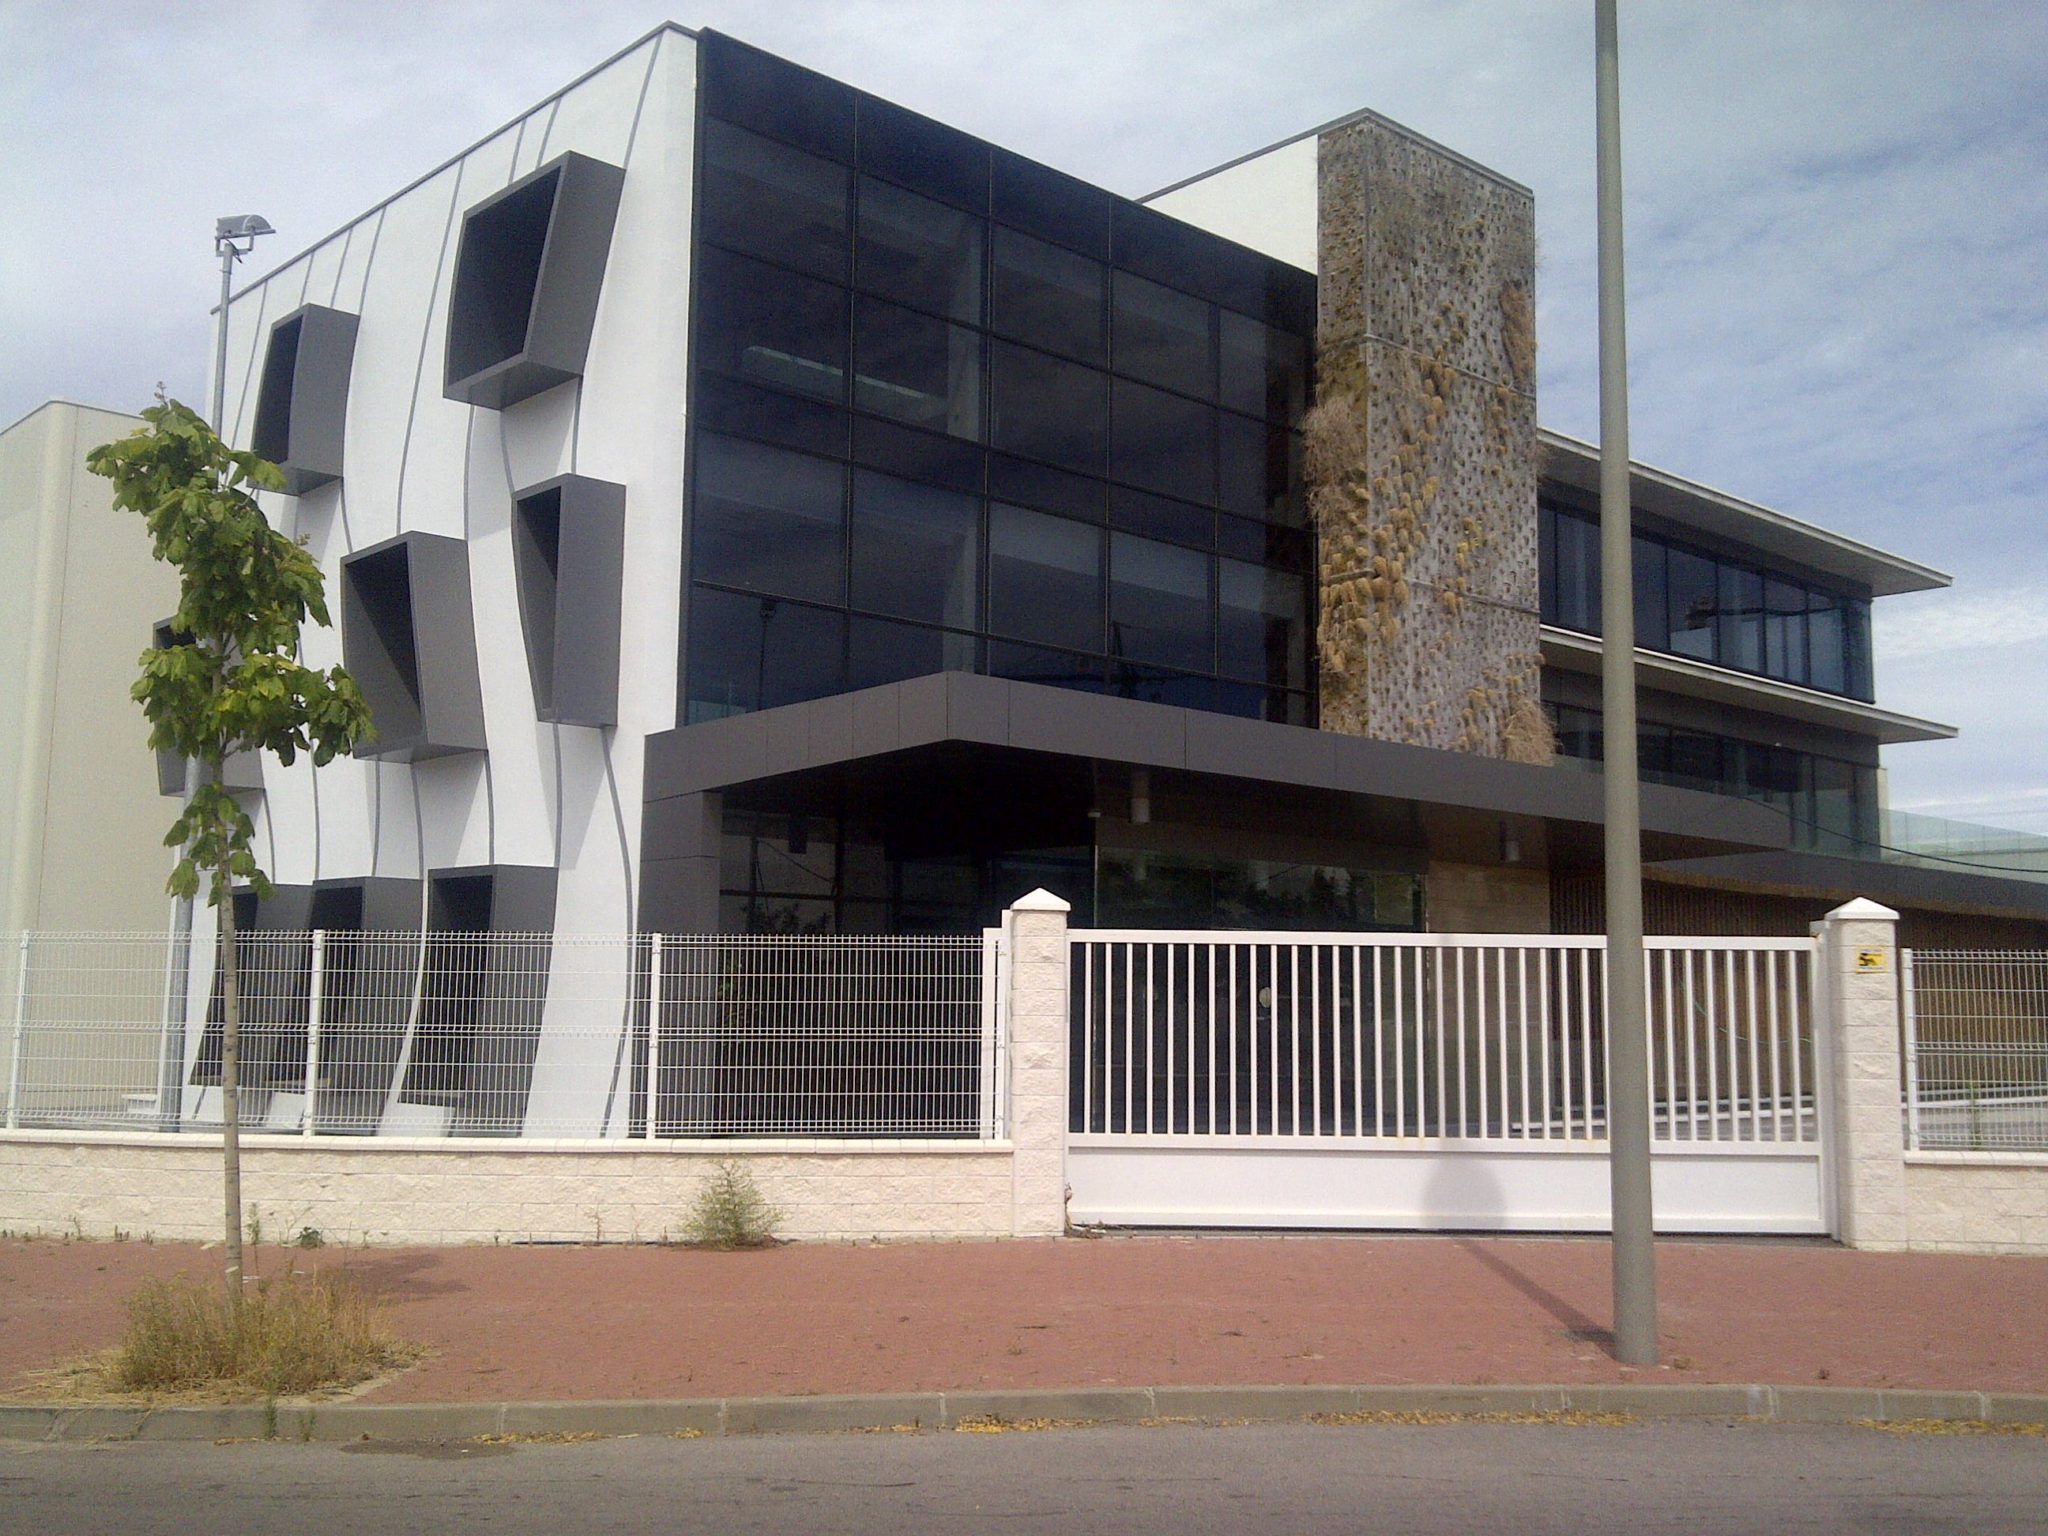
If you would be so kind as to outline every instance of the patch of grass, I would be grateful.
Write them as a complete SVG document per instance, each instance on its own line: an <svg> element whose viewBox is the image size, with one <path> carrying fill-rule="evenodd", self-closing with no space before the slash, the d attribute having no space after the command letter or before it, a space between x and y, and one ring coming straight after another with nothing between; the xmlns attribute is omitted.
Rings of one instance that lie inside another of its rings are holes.
<svg viewBox="0 0 2048 1536"><path fill-rule="evenodd" d="M252 1285L237 1306L217 1282L184 1277L146 1281L128 1301L129 1322L121 1344L105 1359L104 1380L108 1389L131 1393L218 1391L255 1397L299 1394L353 1385L411 1361L417 1353L388 1334L377 1300L344 1277L288 1272Z"/></svg>
<svg viewBox="0 0 2048 1536"><path fill-rule="evenodd" d="M1635 1416L1625 1412L1600 1412L1576 1410L1505 1412L1465 1412L1434 1410L1389 1411L1368 1410L1309 1414L1305 1422L1326 1426L1385 1425L1432 1426L1475 1423L1585 1427L1589 1426L1620 1427L1637 1423Z"/></svg>
<svg viewBox="0 0 2048 1536"><path fill-rule="evenodd" d="M784 1214L762 1196L751 1173L739 1162L727 1158L718 1162L697 1195L684 1226L691 1244L723 1251L771 1246L775 1241L774 1229Z"/></svg>
<svg viewBox="0 0 2048 1536"><path fill-rule="evenodd" d="M2033 1422L1990 1422L1979 1420L1910 1419L1906 1420L1854 1420L1859 1427L1896 1435L1969 1436L2011 1436L2048 1438L2048 1424Z"/></svg>

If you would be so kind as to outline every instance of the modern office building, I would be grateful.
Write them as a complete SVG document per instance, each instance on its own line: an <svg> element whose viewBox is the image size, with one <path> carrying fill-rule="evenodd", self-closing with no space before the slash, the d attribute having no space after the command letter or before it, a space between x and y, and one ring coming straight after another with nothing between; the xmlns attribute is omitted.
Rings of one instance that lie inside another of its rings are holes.
<svg viewBox="0 0 2048 1536"><path fill-rule="evenodd" d="M1600 712L1594 450L1537 427L1532 194L1368 112L1135 202L718 35L664 27L236 295L229 311L228 433L286 466L277 522L310 545L337 590L342 632L309 636L310 660L346 660L372 701L379 734L350 761L265 769L252 809L278 895L249 914L258 925L600 933L969 931L1038 885L1101 925L1551 930L1598 923ZM1870 603L1947 583L1935 570L1645 467L1636 471L1636 585L1652 920L1795 930L1846 893L1876 894L1933 923L1944 913L2048 918L2048 885L1883 858L1881 746L1953 733L1875 702Z"/></svg>

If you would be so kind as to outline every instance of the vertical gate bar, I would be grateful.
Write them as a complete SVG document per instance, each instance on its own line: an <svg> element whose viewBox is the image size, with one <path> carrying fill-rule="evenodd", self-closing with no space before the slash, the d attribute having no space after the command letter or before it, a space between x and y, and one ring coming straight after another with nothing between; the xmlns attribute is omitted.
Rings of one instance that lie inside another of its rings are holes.
<svg viewBox="0 0 2048 1536"><path fill-rule="evenodd" d="M1455 1000L1454 1019L1458 1120L1459 1136L1469 1135L1470 1093L1467 1070L1467 1035L1471 1032L1466 993L1467 950L1453 950L1451 957L1454 975L1453 994Z"/></svg>
<svg viewBox="0 0 2048 1536"><path fill-rule="evenodd" d="M1176 951L1177 946L1170 942L1164 946L1165 998L1164 1032L1165 1038L1164 1106L1165 1131L1174 1134L1177 1103L1175 1070L1177 1055L1176 1047L1178 1031Z"/></svg>
<svg viewBox="0 0 2048 1536"><path fill-rule="evenodd" d="M1791 1050L1792 1093L1795 1140L1805 1142L1804 1083L1805 1074L1803 1058L1804 1010L1802 1005L1812 977L1814 950L1810 947L1794 954L1793 963L1793 979L1787 993Z"/></svg>
<svg viewBox="0 0 2048 1536"><path fill-rule="evenodd" d="M1213 940L1207 945L1208 977L1208 1058L1207 1131L1213 1135L1217 1129L1216 1105L1218 1070L1217 1029L1217 979L1216 974L1218 946Z"/></svg>
<svg viewBox="0 0 2048 1536"><path fill-rule="evenodd" d="M1290 1093L1291 1101L1290 1134L1300 1136L1302 1126L1301 1103L1302 1074L1300 958L1302 946L1297 942L1290 942L1286 947L1289 958L1289 993Z"/></svg>
<svg viewBox="0 0 2048 1536"><path fill-rule="evenodd" d="M1352 1125L1354 1134L1362 1136L1366 1133L1363 1110L1365 1073L1362 1050L1364 1037L1363 947L1355 943L1351 946L1353 1011L1352 1020L1353 1050L1353 1108ZM1375 1056L1374 1078L1377 1085L1378 1063Z"/></svg>
<svg viewBox="0 0 2048 1536"><path fill-rule="evenodd" d="M1383 1016L1385 1011L1382 981L1384 946L1374 945L1371 952L1372 998L1373 1002L1372 1025L1374 1050L1373 1067L1374 1136L1385 1136L1385 1066ZM1364 1125L1361 1117L1360 1130L1363 1135Z"/></svg>
<svg viewBox="0 0 2048 1536"><path fill-rule="evenodd" d="M1185 1063L1188 1080L1186 1098L1186 1128L1191 1134L1196 1130L1198 1092L1195 1071L1198 1031L1196 1022L1197 996L1196 976L1199 945L1191 939L1187 943L1187 968L1185 992L1188 1022L1185 1055Z"/></svg>
<svg viewBox="0 0 2048 1536"><path fill-rule="evenodd" d="M1503 946L1496 950L1496 1045L1498 1089L1497 1104L1500 1121L1499 1136L1507 1137L1511 1108L1509 1073L1509 1046L1507 968L1508 948Z"/></svg>
<svg viewBox="0 0 2048 1536"><path fill-rule="evenodd" d="M1588 1140L1593 1134L1592 1034L1595 1015L1592 1002L1592 981L1593 969L1590 950L1581 950L1579 967L1579 1002L1580 1044L1579 1103L1583 1131ZM1602 1000L1604 1013L1605 996L1603 989ZM1601 955L1604 966L1605 952L1603 948Z"/></svg>
<svg viewBox="0 0 2048 1536"><path fill-rule="evenodd" d="M1444 950L1440 945L1433 950L1434 989L1432 999L1432 1014L1436 1072L1435 1123L1437 1136L1448 1136L1447 1055L1445 1045L1443 1010L1445 1003L1444 968Z"/></svg>
<svg viewBox="0 0 2048 1536"><path fill-rule="evenodd" d="M307 1043L305 1063L301 1134L305 1136L314 1136L316 1128L316 1102L319 1066L320 1026L323 1003L326 931L316 930L312 933L307 1020Z"/></svg>
<svg viewBox="0 0 2048 1536"><path fill-rule="evenodd" d="M1550 966L1551 948L1547 945L1538 951L1538 984L1540 1081L1542 1118L1542 1139L1550 1139L1553 1108L1553 1091L1551 1061L1551 973Z"/></svg>
<svg viewBox="0 0 2048 1536"><path fill-rule="evenodd" d="M1748 1043L1748 1060L1751 1115L1751 1141L1763 1141L1761 1122L1760 1033L1759 1026L1762 1010L1758 1005L1756 953L1753 949L1744 953L1744 982L1745 994L1743 1014L1744 1027Z"/></svg>
<svg viewBox="0 0 2048 1536"><path fill-rule="evenodd" d="M1919 1150L1921 1143L1917 1010L1915 991L1916 975L1913 949L1903 947L1900 952L1907 1121L1906 1147L1910 1151Z"/></svg>
<svg viewBox="0 0 2048 1536"><path fill-rule="evenodd" d="M1108 1130L1106 1113L1101 1126L1096 1126L1094 1085L1095 1073L1096 1002L1094 981L1096 946L1095 941L1086 941L1081 945L1083 964L1083 1104L1082 1125L1083 1131Z"/></svg>
<svg viewBox="0 0 2048 1536"><path fill-rule="evenodd" d="M1678 1140L1678 1103L1676 1062L1677 1048L1673 1002L1673 967L1680 951L1665 948L1659 955L1661 963L1662 1037L1664 1041L1666 1102L1666 1140Z"/></svg>
<svg viewBox="0 0 2048 1536"><path fill-rule="evenodd" d="M1227 942L1223 947L1230 958L1230 966L1227 991L1228 997L1228 1029L1230 1130L1233 1135L1239 1132L1238 1109L1239 1098L1238 1007L1238 946Z"/></svg>
<svg viewBox="0 0 2048 1536"><path fill-rule="evenodd" d="M1310 973L1310 1046L1311 1066L1310 1077L1312 1134L1322 1135L1323 1071L1322 1039L1324 1022L1320 959L1321 945L1308 950ZM1300 950L1308 946L1297 946L1297 966Z"/></svg>
<svg viewBox="0 0 2048 1536"><path fill-rule="evenodd" d="M1414 1022L1413 1033L1415 1078L1414 1097L1414 1133L1419 1136L1425 1134L1428 1121L1428 1057L1427 1043L1428 1017L1428 994L1425 950L1419 943L1413 950L1413 990L1411 1000Z"/></svg>
<svg viewBox="0 0 2048 1536"><path fill-rule="evenodd" d="M1717 973L1716 959L1727 952L1708 949L1703 953L1705 1014L1703 1022L1707 1041L1709 1140L1721 1141L1720 1054L1720 1032L1718 1002L1721 986Z"/></svg>
<svg viewBox="0 0 2048 1536"><path fill-rule="evenodd" d="M1688 1139L1697 1142L1700 1138L1699 1116L1700 1088L1699 1064L1696 1042L1698 1018L1694 984L1695 953L1689 946L1684 952L1683 991L1687 1070L1687 1102L1689 1129Z"/></svg>
<svg viewBox="0 0 2048 1536"><path fill-rule="evenodd" d="M1781 982L1781 951L1771 950L1765 954L1765 1003L1768 1035L1770 1043L1770 1073L1772 1112L1772 1141L1784 1141L1784 1085L1782 1071L1779 994Z"/></svg>
<svg viewBox="0 0 2048 1536"><path fill-rule="evenodd" d="M1135 1067L1135 1046L1133 1028L1135 1009L1135 941L1121 941L1116 945L1123 957L1123 971L1125 979L1124 1046L1122 1070L1124 1109L1121 1129L1127 1134L1135 1131L1134 1081Z"/></svg>
<svg viewBox="0 0 2048 1536"><path fill-rule="evenodd" d="M1279 991L1278 946L1270 943L1267 947L1267 965L1268 987L1264 990L1267 997L1268 1051L1268 1094L1270 1110L1267 1128L1269 1133L1278 1134L1280 1125L1279 1048Z"/></svg>
<svg viewBox="0 0 2048 1536"><path fill-rule="evenodd" d="M1520 1110L1519 1121L1521 1138L1527 1140L1530 1134L1530 1075L1528 1017L1529 993L1529 952L1526 946L1517 948L1517 999L1516 1010L1518 1047L1517 1060L1520 1094Z"/></svg>

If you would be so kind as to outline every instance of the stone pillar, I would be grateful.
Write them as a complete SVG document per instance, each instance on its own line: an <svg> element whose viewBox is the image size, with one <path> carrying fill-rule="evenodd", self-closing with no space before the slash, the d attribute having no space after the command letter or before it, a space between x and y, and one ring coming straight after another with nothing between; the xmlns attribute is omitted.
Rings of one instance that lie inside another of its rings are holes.
<svg viewBox="0 0 2048 1536"><path fill-rule="evenodd" d="M1005 912L1003 925L1008 945L1007 991L1009 1134L1015 1148L1012 1165L1012 1232L1019 1236L1061 1235L1066 1229L1066 1150L1068 1114L1069 952L1067 933L1070 904L1042 888L1023 896Z"/></svg>
<svg viewBox="0 0 2048 1536"><path fill-rule="evenodd" d="M1835 1233L1848 1247L1901 1250L1908 1240L1902 1120L1897 912L1859 897L1829 913L1813 930L1820 939L1816 1040L1827 1054L1835 1207Z"/></svg>
<svg viewBox="0 0 2048 1536"><path fill-rule="evenodd" d="M1533 197L1527 190L1379 119L1361 118L1324 132L1318 144L1318 260L1317 405L1305 421L1310 497L1320 548L1318 649L1323 729L1522 761L1548 761L1554 748L1539 704Z"/></svg>

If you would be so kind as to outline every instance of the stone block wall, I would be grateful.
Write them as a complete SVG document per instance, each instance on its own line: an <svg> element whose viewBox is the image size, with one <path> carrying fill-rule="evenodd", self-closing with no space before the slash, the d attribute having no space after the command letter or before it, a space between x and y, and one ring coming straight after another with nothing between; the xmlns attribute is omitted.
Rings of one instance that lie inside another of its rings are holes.
<svg viewBox="0 0 2048 1536"><path fill-rule="evenodd" d="M1539 704L1533 197L1526 191L1379 121L1365 119L1332 128L1319 139L1317 403L1307 422L1310 496L1320 541L1318 657L1323 728L1382 739L1524 760L1548 761L1551 740Z"/></svg>

